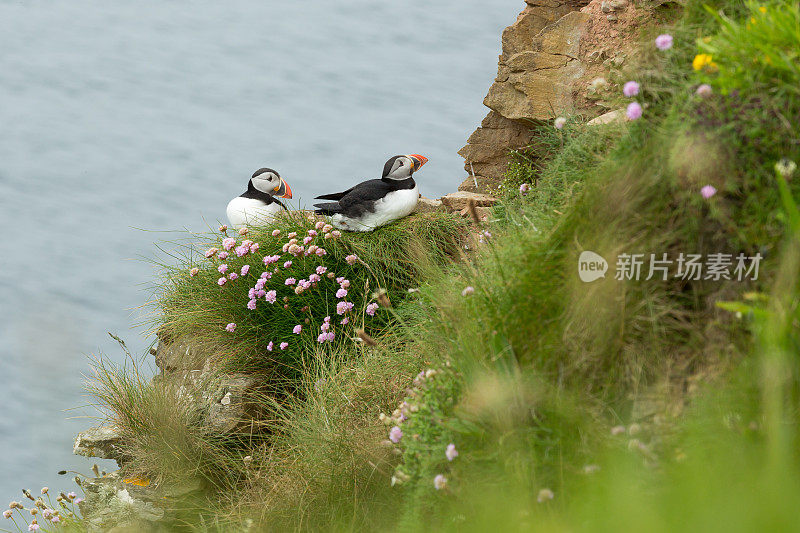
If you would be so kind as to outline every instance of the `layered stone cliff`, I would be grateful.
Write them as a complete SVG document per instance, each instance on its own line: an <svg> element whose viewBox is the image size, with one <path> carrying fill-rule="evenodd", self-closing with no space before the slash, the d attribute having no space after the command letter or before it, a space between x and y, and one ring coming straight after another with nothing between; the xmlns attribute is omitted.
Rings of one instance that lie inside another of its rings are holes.
<svg viewBox="0 0 800 533"><path fill-rule="evenodd" d="M490 111L459 153L465 160L465 168L470 175L459 187L460 191L491 193L499 184L508 167L511 150L529 147L533 140L531 128L533 122L551 120L559 116L577 114L596 116L604 111L602 96L609 86L604 76L609 68L619 65L623 58L621 50L632 35L638 21L636 8L624 0L526 0L526 6L513 24L505 29L502 35L502 51L498 63L498 73L483 102Z"/></svg>

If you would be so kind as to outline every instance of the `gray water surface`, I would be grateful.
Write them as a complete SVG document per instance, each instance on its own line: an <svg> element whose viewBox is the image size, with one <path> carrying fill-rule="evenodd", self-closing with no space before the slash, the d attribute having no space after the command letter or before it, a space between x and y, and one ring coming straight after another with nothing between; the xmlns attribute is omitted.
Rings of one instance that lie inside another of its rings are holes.
<svg viewBox="0 0 800 533"><path fill-rule="evenodd" d="M274 167L290 182L298 205L307 205L316 194L342 190L361 179L378 177L387 157L402 153L421 153L431 160L417 177L423 194L432 198L455 189L465 174L457 151L487 112L481 102L495 73L500 34L524 6L521 0L294 1L232 0L210 2L146 1L133 2L0 0L0 230L3 236L0 269L0 498L20 498L19 488L74 488L55 472L65 467L88 471L92 462L71 456L72 436L95 422L82 388L90 354L104 353L120 363L124 355L105 332L117 332L139 356L154 340L135 327L157 272L141 258L155 255L154 242L177 237L161 231L201 230L223 218L226 202L243 191L250 173L262 166Z"/></svg>

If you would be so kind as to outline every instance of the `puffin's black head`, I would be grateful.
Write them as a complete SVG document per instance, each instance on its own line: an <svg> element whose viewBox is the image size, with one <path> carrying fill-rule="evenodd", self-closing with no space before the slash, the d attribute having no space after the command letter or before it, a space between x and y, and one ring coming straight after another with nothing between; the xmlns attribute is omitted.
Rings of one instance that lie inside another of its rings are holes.
<svg viewBox="0 0 800 533"><path fill-rule="evenodd" d="M254 172L250 181L255 189L273 196L292 199L292 192L288 184L280 176L277 171L269 168L261 168Z"/></svg>
<svg viewBox="0 0 800 533"><path fill-rule="evenodd" d="M401 155L392 157L385 163L382 176L385 179L402 180L410 178L412 174L416 171L428 161L427 157L417 154Z"/></svg>

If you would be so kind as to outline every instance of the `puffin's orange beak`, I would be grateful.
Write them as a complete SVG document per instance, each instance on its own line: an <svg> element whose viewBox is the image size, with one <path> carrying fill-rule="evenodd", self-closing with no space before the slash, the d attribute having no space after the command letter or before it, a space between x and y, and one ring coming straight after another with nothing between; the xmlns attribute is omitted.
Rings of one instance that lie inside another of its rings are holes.
<svg viewBox="0 0 800 533"><path fill-rule="evenodd" d="M418 154L411 154L406 157L411 158L415 165L414 167L414 171L418 170L429 160L426 157Z"/></svg>
<svg viewBox="0 0 800 533"><path fill-rule="evenodd" d="M275 193L274 195L283 198L292 199L292 192L290 187L286 181L281 177L281 182L280 186L279 186L274 189Z"/></svg>

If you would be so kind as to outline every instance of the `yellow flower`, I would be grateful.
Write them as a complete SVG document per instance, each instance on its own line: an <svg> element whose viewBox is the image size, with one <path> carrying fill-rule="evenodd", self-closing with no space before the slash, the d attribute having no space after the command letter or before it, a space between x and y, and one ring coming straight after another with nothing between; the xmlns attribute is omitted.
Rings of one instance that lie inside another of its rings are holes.
<svg viewBox="0 0 800 533"><path fill-rule="evenodd" d="M756 24L756 20L755 17L751 17L750 19L750 23L754 25Z"/></svg>
<svg viewBox="0 0 800 533"><path fill-rule="evenodd" d="M708 66L713 65L712 56L708 54L697 54L693 61L692 66L695 71L699 71Z"/></svg>
<svg viewBox="0 0 800 533"><path fill-rule="evenodd" d="M767 8L765 6L761 6L760 5L759 10L761 13L765 13L767 12Z"/></svg>

